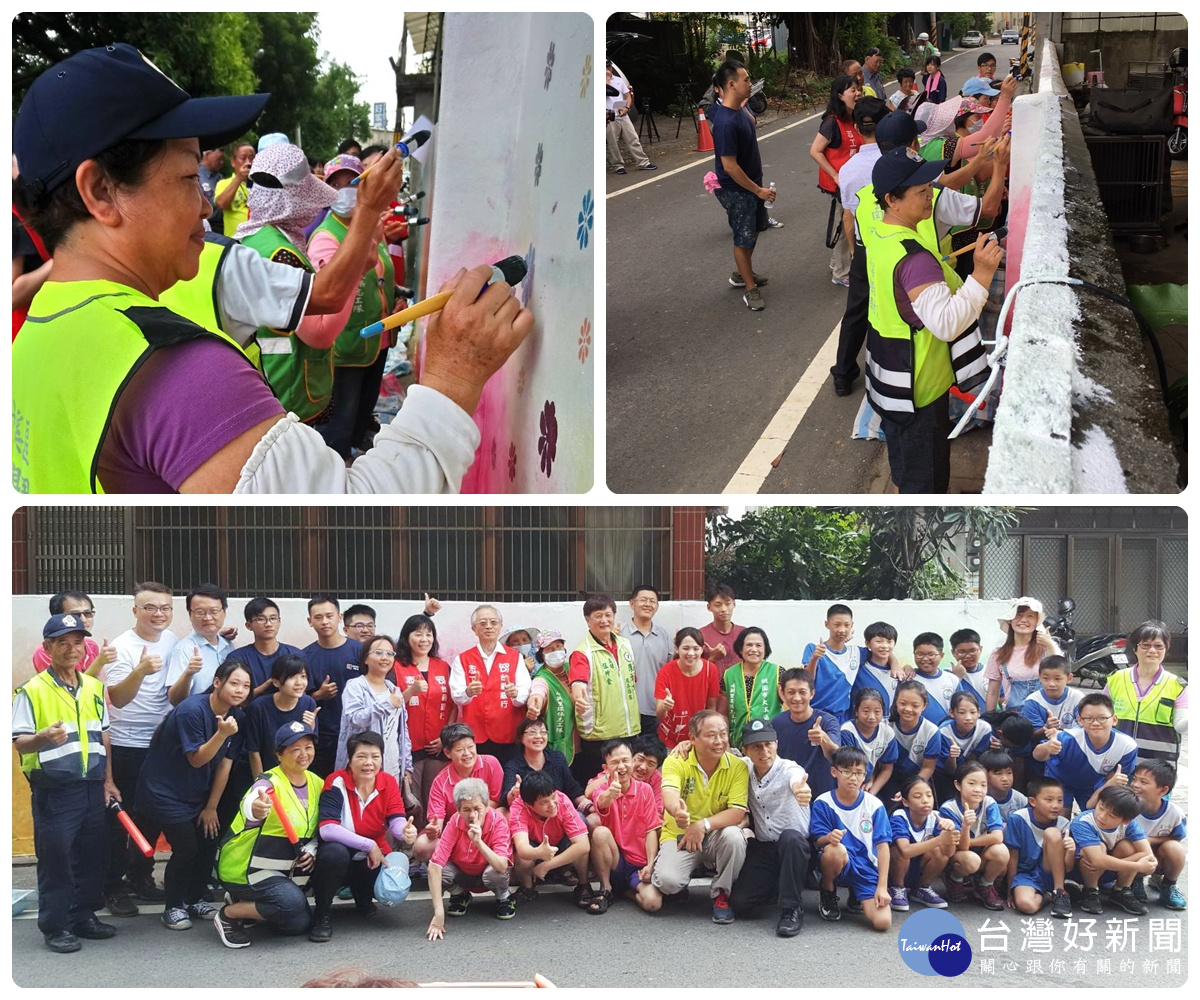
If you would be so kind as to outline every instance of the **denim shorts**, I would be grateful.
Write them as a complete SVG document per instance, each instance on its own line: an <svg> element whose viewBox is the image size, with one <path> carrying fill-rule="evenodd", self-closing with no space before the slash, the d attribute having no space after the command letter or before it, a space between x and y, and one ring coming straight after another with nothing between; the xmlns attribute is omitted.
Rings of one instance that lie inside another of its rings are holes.
<svg viewBox="0 0 1200 1000"><path fill-rule="evenodd" d="M730 227L733 233L735 247L743 249L752 249L756 246L758 232L768 229L768 213L765 202L746 189L738 187L729 189L717 188L715 193L718 200L726 210Z"/></svg>

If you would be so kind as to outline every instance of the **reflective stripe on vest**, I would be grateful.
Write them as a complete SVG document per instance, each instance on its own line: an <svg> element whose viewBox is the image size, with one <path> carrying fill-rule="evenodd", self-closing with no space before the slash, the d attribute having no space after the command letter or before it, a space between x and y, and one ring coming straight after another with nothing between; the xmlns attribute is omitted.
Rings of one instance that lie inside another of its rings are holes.
<svg viewBox="0 0 1200 1000"><path fill-rule="evenodd" d="M630 736L640 731L640 716L637 704L635 682L636 670L633 649L627 638L614 634L619 662L589 631L575 651L584 653L589 663L589 680L590 708L579 721L581 737L593 741L599 741L621 736Z"/></svg>
<svg viewBox="0 0 1200 1000"><path fill-rule="evenodd" d="M121 392L155 350L215 335L134 289L110 281L92 280L74 282L47 282L35 297L21 335L13 345L13 487L21 493L103 493L96 474L100 452ZM224 335L217 335L218 341L245 354Z"/></svg>
<svg viewBox="0 0 1200 1000"><path fill-rule="evenodd" d="M1113 702L1118 730L1133 738L1138 744L1140 758L1177 760L1179 753L1180 738L1174 727L1174 711L1176 701L1185 688L1184 682L1163 669L1163 678L1154 685L1143 699L1139 700L1133 676L1134 667L1112 674L1107 681L1107 691Z"/></svg>
<svg viewBox="0 0 1200 1000"><path fill-rule="evenodd" d="M292 871L300 846L291 844L275 811L271 809L261 824L247 828L244 810L240 807L219 850L215 869L221 881L243 885L256 885L281 877L287 877L300 886L306 885L310 873ZM313 772L305 772L308 797L306 810L281 767L275 767L262 776L270 780L286 813L302 842L313 837L317 829L320 797L325 781Z"/></svg>
<svg viewBox="0 0 1200 1000"><path fill-rule="evenodd" d="M222 235L210 232L206 234L198 274L191 280L178 282L159 296L159 303L227 340L242 351L259 372L263 372L260 348L253 334L245 345L240 344L224 331L220 317L218 283L229 249L236 242Z"/></svg>
<svg viewBox="0 0 1200 1000"><path fill-rule="evenodd" d="M14 699L22 691L30 700L35 726L39 730L61 721L68 734L66 743L21 755L21 768L32 784L47 786L63 785L82 780L105 781L106 755L102 734L104 705L104 690L101 681L86 674L78 674L79 686L74 697L55 681L52 669L37 674L14 692Z"/></svg>
<svg viewBox="0 0 1200 1000"><path fill-rule="evenodd" d="M263 368L274 393L286 410L293 412L304 422L320 414L330 402L333 382L333 352L331 348L320 349L308 345L297 335L267 328L259 328L257 335L262 353ZM274 226L265 226L240 241L245 245L255 249L266 259L303 268L311 274L315 270L303 252L299 250Z"/></svg>
<svg viewBox="0 0 1200 1000"><path fill-rule="evenodd" d="M374 270L364 275L346 326L333 345L335 367L368 367L376 361L381 345L382 333L364 339L360 334L361 330L390 314L395 303L395 289L394 268L385 243L380 243L377 253L384 272L382 278ZM314 232L325 231L334 236L340 245L345 239L347 228L331 211Z"/></svg>

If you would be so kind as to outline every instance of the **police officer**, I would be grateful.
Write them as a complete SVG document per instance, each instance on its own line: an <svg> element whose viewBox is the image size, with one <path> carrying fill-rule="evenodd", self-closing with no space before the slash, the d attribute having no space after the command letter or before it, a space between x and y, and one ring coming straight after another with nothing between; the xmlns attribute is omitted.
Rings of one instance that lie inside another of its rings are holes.
<svg viewBox="0 0 1200 1000"><path fill-rule="evenodd" d="M80 938L98 940L113 937L117 928L96 920L95 911L104 905L103 893L108 853L107 801L121 801L109 767L109 721L103 683L76 669L85 654L85 639L90 636L80 616L69 613L52 616L43 627L43 647L50 658L50 667L21 685L14 693L12 722L13 744L21 759L21 767L31 786L39 900L38 925L50 950L61 953L80 951Z"/></svg>

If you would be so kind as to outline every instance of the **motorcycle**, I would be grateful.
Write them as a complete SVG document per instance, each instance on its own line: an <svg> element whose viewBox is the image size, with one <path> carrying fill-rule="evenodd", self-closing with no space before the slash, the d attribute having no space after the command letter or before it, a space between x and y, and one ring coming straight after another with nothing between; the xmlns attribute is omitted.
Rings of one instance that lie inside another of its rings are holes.
<svg viewBox="0 0 1200 1000"><path fill-rule="evenodd" d="M763 91L765 84L765 77L752 82L752 87L748 105L751 112L755 115L759 115L766 111L768 104L767 99ZM715 102L714 88L711 84L703 96L697 103L702 110Z"/></svg>
<svg viewBox="0 0 1200 1000"><path fill-rule="evenodd" d="M1173 88L1173 129L1167 142L1172 159L1183 159L1187 157L1188 112L1187 101L1187 48L1175 48L1170 55L1169 64L1176 78L1176 82Z"/></svg>
<svg viewBox="0 0 1200 1000"><path fill-rule="evenodd" d="M1127 639L1125 635L1118 633L1099 634L1078 642L1073 624L1074 601L1068 598L1063 600L1059 607L1060 615L1056 618L1047 618L1044 624L1051 637L1056 640L1072 664L1072 673L1079 678L1080 687L1090 684L1101 689L1110 675L1129 665L1126 650Z"/></svg>

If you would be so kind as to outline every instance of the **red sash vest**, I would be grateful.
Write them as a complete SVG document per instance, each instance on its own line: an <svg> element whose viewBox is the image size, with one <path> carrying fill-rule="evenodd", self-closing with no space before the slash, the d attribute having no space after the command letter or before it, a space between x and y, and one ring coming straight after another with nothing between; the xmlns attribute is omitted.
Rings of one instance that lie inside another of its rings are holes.
<svg viewBox="0 0 1200 1000"><path fill-rule="evenodd" d="M477 646L459 655L467 685L477 680L483 683L483 692L461 707L461 719L474 731L477 742L489 741L504 744L515 743L516 727L525 714L525 707L516 705L510 700L504 690L506 684L516 682L516 671L520 661L519 650L499 646L490 673L485 668L482 654Z"/></svg>

